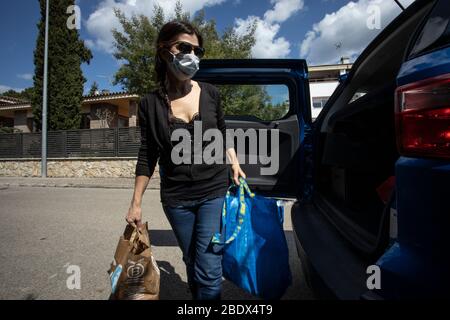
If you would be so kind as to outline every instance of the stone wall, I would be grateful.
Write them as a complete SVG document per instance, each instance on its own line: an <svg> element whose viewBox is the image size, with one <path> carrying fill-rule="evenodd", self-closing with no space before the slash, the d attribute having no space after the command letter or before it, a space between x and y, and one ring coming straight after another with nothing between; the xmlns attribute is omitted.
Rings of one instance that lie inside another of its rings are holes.
<svg viewBox="0 0 450 320"><path fill-rule="evenodd" d="M107 177L135 177L136 158L83 158L55 159L49 158L47 161L47 177L82 177L86 178ZM0 159L0 176L11 177L41 177L41 164L40 159ZM154 177L159 177L158 172L158 168L156 168Z"/></svg>

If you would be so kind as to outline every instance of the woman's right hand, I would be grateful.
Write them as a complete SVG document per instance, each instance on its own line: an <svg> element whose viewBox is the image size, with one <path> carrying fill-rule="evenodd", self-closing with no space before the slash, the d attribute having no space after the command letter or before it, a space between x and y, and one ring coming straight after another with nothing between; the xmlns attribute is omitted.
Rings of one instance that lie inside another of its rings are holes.
<svg viewBox="0 0 450 320"><path fill-rule="evenodd" d="M131 203L128 213L125 219L130 225L137 226L139 229L142 225L142 209L140 205Z"/></svg>

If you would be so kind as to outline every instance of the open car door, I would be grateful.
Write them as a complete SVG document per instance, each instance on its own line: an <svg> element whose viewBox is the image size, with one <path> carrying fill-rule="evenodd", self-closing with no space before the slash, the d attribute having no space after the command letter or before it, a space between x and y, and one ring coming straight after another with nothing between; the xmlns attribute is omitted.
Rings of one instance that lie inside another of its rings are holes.
<svg viewBox="0 0 450 320"><path fill-rule="evenodd" d="M225 115L227 130L233 129L234 135L239 135L238 128L243 139L234 138L236 150L242 167L247 176L247 181L252 189L267 196L280 197L296 197L302 192L303 182L302 164L303 160L303 145L305 134L311 123L310 101L306 61L298 59L203 59L200 64L200 69L193 79L210 83L216 86L221 91L221 102Z"/></svg>

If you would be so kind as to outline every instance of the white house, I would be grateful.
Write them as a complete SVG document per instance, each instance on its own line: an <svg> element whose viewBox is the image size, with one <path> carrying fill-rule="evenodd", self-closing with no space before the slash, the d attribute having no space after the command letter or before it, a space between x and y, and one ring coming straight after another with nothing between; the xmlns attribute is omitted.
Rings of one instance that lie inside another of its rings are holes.
<svg viewBox="0 0 450 320"><path fill-rule="evenodd" d="M339 82L339 76L346 73L351 69L352 65L347 58L341 58L341 64L328 65L308 66L309 74L310 91L312 112L312 118L315 119L318 115L329 98L336 88Z"/></svg>

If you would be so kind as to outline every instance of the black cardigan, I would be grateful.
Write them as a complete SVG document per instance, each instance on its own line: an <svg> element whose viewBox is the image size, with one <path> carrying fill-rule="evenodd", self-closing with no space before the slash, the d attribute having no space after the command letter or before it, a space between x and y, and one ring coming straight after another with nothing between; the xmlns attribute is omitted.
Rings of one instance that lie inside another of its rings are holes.
<svg viewBox="0 0 450 320"><path fill-rule="evenodd" d="M136 176L142 175L151 177L154 171L157 162L159 158L160 167L164 167L164 173L167 178L176 181L193 181L207 179L213 176L220 171L226 168L226 156L225 139L226 127L218 89L214 85L204 82L197 81L201 89L199 104L199 112L202 123L202 135L207 129L214 128L221 130L224 140L223 156L223 164L184 164L176 165L172 162L170 157L173 146L170 137L170 130L168 120L168 107L158 90L156 90L144 96L140 101L138 109L139 125L141 129L141 145L139 151L135 172Z"/></svg>

